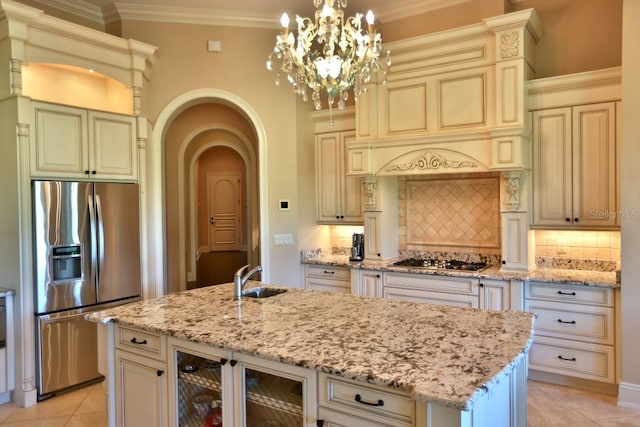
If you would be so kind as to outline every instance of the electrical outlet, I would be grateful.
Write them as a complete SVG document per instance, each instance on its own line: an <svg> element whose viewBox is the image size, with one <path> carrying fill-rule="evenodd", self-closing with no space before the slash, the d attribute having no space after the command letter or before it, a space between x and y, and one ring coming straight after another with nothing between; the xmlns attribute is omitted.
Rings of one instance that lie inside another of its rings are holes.
<svg viewBox="0 0 640 427"><path fill-rule="evenodd" d="M566 255L568 252L568 248L566 243L562 243L560 241L557 245L557 254L560 255Z"/></svg>
<svg viewBox="0 0 640 427"><path fill-rule="evenodd" d="M292 234L274 234L274 239L273 237L274 245L277 246L284 246L293 245L293 238Z"/></svg>

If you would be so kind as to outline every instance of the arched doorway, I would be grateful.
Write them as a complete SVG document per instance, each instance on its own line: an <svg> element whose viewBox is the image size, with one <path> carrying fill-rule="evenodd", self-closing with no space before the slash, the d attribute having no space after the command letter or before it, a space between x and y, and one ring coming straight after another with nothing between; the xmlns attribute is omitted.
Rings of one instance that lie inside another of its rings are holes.
<svg viewBox="0 0 640 427"><path fill-rule="evenodd" d="M256 264L267 257L268 246L261 245L266 227L265 194L260 187L266 172L265 159L258 154L263 151L265 140L264 128L254 111L241 99L227 92L211 89L202 89L184 94L172 101L160 114L153 131L153 140L160 139L163 143L149 150L150 163L148 169L149 182L154 184L148 193L150 211L159 213L151 220L154 233L150 238L149 251L166 262L153 265L149 282L158 284L158 279L162 279L163 287L157 286L149 292L150 296L163 294L186 289L188 280L195 279L195 264L197 249L188 221L192 216L189 201L194 200L190 180L191 163L203 149L205 139L210 144L226 140L241 154L247 165L247 246L249 262ZM211 114L206 123L188 119L180 122L180 117L190 109L197 106L224 107L229 115ZM200 145L191 142L208 132L226 133L226 138L208 136L200 139ZM167 175L167 167L173 161L173 171ZM268 267L263 272L263 279L268 278ZM158 218L163 221L159 225Z"/></svg>
<svg viewBox="0 0 640 427"><path fill-rule="evenodd" d="M213 141L196 159L194 170L189 171L194 183L195 196L191 203L195 218L189 222L198 226L194 227L197 251L195 271L195 281L188 284L189 288L232 282L234 271L253 260L253 254L249 255L248 251L249 245L248 238L250 230L248 226L247 198L248 194L247 176L251 174L242 156L231 143Z"/></svg>

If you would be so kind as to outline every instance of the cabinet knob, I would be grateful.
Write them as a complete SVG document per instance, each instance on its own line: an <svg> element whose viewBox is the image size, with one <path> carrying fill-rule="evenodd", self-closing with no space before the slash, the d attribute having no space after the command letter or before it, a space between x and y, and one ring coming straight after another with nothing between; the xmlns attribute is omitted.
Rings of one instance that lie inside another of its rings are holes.
<svg viewBox="0 0 640 427"><path fill-rule="evenodd" d="M379 253L377 253L377 256L379 257L382 255Z"/></svg>
<svg viewBox="0 0 640 427"><path fill-rule="evenodd" d="M579 218L577 216L575 219L574 217L574 222L577 222L575 223L579 222Z"/></svg>
<svg viewBox="0 0 640 427"><path fill-rule="evenodd" d="M157 370L157 376L159 377L163 375L164 373L165 372L161 370Z"/></svg>
<svg viewBox="0 0 640 427"><path fill-rule="evenodd" d="M228 361L229 360L225 358L221 358L220 360L220 364L224 366Z"/></svg>
<svg viewBox="0 0 640 427"><path fill-rule="evenodd" d="M94 170L92 171L91 172L92 175L96 175L97 172Z"/></svg>
<svg viewBox="0 0 640 427"><path fill-rule="evenodd" d="M568 217L566 218L565 219L566 222L571 222L571 218Z"/></svg>
<svg viewBox="0 0 640 427"><path fill-rule="evenodd" d="M484 284L483 283L479 283L479 287L482 287L480 288L484 287Z"/></svg>
<svg viewBox="0 0 640 427"><path fill-rule="evenodd" d="M231 360L230 363L231 366L233 367L237 365L237 360Z"/></svg>
<svg viewBox="0 0 640 427"><path fill-rule="evenodd" d="M89 170L85 170L84 172L87 176L88 174L89 176L90 172Z"/></svg>
<svg viewBox="0 0 640 427"><path fill-rule="evenodd" d="M502 260L501 262L504 266L506 264L506 260Z"/></svg>
<svg viewBox="0 0 640 427"><path fill-rule="evenodd" d="M382 276L380 274L376 274L376 278L380 278Z"/></svg>
<svg viewBox="0 0 640 427"><path fill-rule="evenodd" d="M336 215L336 219L340 219L340 216L338 215Z"/></svg>
<svg viewBox="0 0 640 427"><path fill-rule="evenodd" d="M324 425L324 420L317 420L316 425L318 427L323 427Z"/></svg>

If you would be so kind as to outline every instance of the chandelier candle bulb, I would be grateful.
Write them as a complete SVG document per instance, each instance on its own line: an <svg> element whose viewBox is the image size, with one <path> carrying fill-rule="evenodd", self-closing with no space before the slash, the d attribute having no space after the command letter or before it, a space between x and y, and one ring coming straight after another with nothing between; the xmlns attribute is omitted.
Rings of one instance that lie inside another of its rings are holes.
<svg viewBox="0 0 640 427"><path fill-rule="evenodd" d="M297 34L289 30L289 16L283 12L280 21L283 30L276 38L276 44L267 61L267 69L272 70L276 59L281 63L276 75L276 86L280 81L280 73L284 74L293 87L293 91L307 101L309 91L316 110L322 108L322 96L326 97L331 116L332 109L336 100L338 108L342 111L349 96L348 92L352 90L355 100L366 91L374 73L381 72L382 84L386 81L387 69L390 65L390 54L387 50L386 67L378 61L382 51L382 38L374 29L374 14L369 10L365 16L359 12L345 20L343 10L347 4L347 0L314 0L314 5L317 9L313 19L296 16ZM363 29L363 16L368 26Z"/></svg>

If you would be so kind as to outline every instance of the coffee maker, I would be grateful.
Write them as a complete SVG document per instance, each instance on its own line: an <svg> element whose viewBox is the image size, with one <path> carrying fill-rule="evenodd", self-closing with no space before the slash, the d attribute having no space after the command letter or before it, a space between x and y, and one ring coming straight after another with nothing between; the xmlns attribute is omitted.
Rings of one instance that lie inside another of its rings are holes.
<svg viewBox="0 0 640 427"><path fill-rule="evenodd" d="M350 261L359 261L363 260L364 256L364 234L358 233L354 233L352 237L352 243Z"/></svg>

